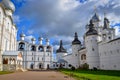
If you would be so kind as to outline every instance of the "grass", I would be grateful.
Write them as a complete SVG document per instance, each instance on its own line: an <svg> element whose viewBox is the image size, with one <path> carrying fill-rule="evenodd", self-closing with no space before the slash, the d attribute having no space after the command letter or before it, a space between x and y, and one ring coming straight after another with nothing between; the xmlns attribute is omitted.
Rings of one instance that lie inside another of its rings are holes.
<svg viewBox="0 0 120 80"><path fill-rule="evenodd" d="M0 71L0 75L9 74L14 72L4 71Z"/></svg>
<svg viewBox="0 0 120 80"><path fill-rule="evenodd" d="M77 70L73 71L66 69L62 69L60 70L61 72L73 77L77 80L120 80L120 71L106 70L99 70L95 71L91 70L93 71L89 70Z"/></svg>

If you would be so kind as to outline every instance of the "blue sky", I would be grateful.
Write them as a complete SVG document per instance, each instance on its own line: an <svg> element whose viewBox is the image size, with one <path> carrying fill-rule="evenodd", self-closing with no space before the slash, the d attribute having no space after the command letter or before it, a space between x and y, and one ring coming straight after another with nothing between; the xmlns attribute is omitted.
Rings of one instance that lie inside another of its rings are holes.
<svg viewBox="0 0 120 80"><path fill-rule="evenodd" d="M74 37L74 32L78 32L79 38L82 42L83 38L83 35L85 31L85 25L88 24L89 21L92 16L93 14L94 16L94 9L95 5L97 8L97 12L100 17L101 20L100 25L102 26L103 24L104 12L108 13L106 15L110 21L111 22L110 25L116 29L116 36L119 36L120 34L120 0L79 0L12 0L16 7L16 10L14 14L14 21L18 28L18 35L17 39L19 40L19 34L23 31L26 35L26 40L29 41L30 39L30 38L34 37L38 40L39 35L45 39L48 38L51 40L51 44L54 45L54 49L57 49L59 44L59 40L61 40L62 38L65 48L67 48L69 52L70 51L71 43ZM44 43L45 45L45 40Z"/></svg>

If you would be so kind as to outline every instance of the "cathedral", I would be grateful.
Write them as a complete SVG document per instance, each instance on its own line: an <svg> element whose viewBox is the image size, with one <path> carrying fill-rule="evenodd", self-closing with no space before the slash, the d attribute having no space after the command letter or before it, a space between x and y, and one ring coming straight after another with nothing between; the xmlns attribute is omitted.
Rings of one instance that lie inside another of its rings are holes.
<svg viewBox="0 0 120 80"><path fill-rule="evenodd" d="M104 25L102 26L100 26L100 20L98 15L95 11L95 13L90 20L88 25L86 25L86 29L85 33L83 37L84 41L82 46L80 39L79 41L77 33L75 33L74 40L72 42L72 54L69 53L68 54L66 49L64 49L62 42L61 40L60 42L60 46L58 50L56 50L57 58L57 66L55 67L61 67L61 66L65 68L67 67L68 69L70 66L70 65L75 67L76 68L82 67L84 64L88 64L89 68L89 69L98 68L96 69L111 70L120 70L120 38L116 38L115 33L115 29L110 27L109 23L109 19L105 16L104 17Z"/></svg>

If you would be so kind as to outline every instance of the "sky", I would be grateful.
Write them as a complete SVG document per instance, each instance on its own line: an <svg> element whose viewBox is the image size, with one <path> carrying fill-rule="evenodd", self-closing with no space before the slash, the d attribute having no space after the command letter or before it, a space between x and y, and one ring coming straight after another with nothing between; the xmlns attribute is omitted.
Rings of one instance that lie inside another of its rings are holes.
<svg viewBox="0 0 120 80"><path fill-rule="evenodd" d="M38 44L38 37L43 37L44 39L44 45L45 43L45 39L48 38L50 39L50 44L54 46L54 50L58 49L60 40L63 40L64 47L66 48L68 52L71 52L71 42L73 41L74 37L74 33L77 32L79 37L79 39L82 43L83 39L83 36L85 32L85 25L89 23L90 18L94 15L95 11L96 11L99 16L101 21L100 24L102 27L103 23L104 13L106 13L106 17L110 20L110 27L112 27L116 29L116 36L119 37L120 33L120 0L12 0L16 7L16 10L13 15L14 21L18 28L18 34L17 38L19 41L19 36L22 31L24 32L26 36L25 39L26 41L30 41L31 38L34 37L36 38ZM95 8L96 6L96 10Z"/></svg>

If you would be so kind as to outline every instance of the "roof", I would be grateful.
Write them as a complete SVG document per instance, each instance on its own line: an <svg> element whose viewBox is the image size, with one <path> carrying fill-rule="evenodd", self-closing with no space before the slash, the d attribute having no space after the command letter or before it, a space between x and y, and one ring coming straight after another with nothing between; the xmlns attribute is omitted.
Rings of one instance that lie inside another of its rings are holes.
<svg viewBox="0 0 120 80"><path fill-rule="evenodd" d="M90 20L89 29L86 33L86 36L93 35L98 35L98 32L94 29L94 25L92 21L93 20Z"/></svg>
<svg viewBox="0 0 120 80"><path fill-rule="evenodd" d="M2 3L6 9L12 10L14 13L15 9L15 6L11 0L2 0Z"/></svg>
<svg viewBox="0 0 120 80"><path fill-rule="evenodd" d="M73 42L72 40L72 45L81 44L81 43L78 38L77 32L75 32L75 36Z"/></svg>
<svg viewBox="0 0 120 80"><path fill-rule="evenodd" d="M63 59L60 59L56 62L59 63L69 63L67 61Z"/></svg>
<svg viewBox="0 0 120 80"><path fill-rule="evenodd" d="M20 37L25 37L25 35L26 34L22 33L21 32Z"/></svg>
<svg viewBox="0 0 120 80"><path fill-rule="evenodd" d="M95 13L92 18L92 21L95 22L99 22L100 20L98 15L96 14L98 13Z"/></svg>
<svg viewBox="0 0 120 80"><path fill-rule="evenodd" d="M17 51L6 51L1 55L6 56L16 56L21 52Z"/></svg>
<svg viewBox="0 0 120 80"><path fill-rule="evenodd" d="M108 42L108 43L118 40L120 40L120 37L117 38L112 40Z"/></svg>
<svg viewBox="0 0 120 80"><path fill-rule="evenodd" d="M60 44L59 49L56 50L57 53L67 53L66 49L64 49L62 42L62 40L60 40Z"/></svg>
<svg viewBox="0 0 120 80"><path fill-rule="evenodd" d="M109 28L109 24L110 22L109 21L105 16L104 21L104 25L103 29L105 29Z"/></svg>

